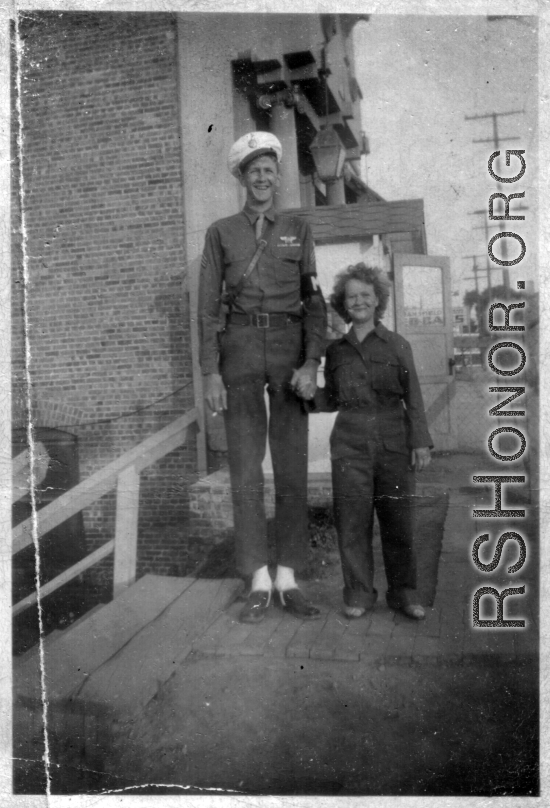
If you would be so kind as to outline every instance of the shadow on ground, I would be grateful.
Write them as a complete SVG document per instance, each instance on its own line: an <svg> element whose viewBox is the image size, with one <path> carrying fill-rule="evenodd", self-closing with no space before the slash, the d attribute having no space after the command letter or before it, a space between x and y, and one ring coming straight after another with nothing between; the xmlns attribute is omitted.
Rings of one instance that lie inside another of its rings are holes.
<svg viewBox="0 0 550 808"><path fill-rule="evenodd" d="M538 787L537 756L538 711L537 698L537 671L524 666L490 667L473 665L458 668L370 666L329 661L243 658L192 658L188 659L136 722L118 727L118 752L112 759L118 761L108 776L108 786L146 793L203 792L213 789L244 794L329 795L536 795Z"/></svg>

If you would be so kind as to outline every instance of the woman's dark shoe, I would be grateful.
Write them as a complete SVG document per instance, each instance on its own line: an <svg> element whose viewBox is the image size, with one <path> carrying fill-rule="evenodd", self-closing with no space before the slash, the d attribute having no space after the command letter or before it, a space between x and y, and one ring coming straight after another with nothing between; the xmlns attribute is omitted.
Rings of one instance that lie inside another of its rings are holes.
<svg viewBox="0 0 550 808"><path fill-rule="evenodd" d="M244 606L240 613L239 618L240 622L247 623L258 623L263 620L267 612L271 599L271 591L257 590L250 593Z"/></svg>
<svg viewBox="0 0 550 808"><path fill-rule="evenodd" d="M302 619L318 619L321 615L320 610L306 599L302 593L298 588L295 588L284 591L278 591L278 593L282 607L293 616Z"/></svg>

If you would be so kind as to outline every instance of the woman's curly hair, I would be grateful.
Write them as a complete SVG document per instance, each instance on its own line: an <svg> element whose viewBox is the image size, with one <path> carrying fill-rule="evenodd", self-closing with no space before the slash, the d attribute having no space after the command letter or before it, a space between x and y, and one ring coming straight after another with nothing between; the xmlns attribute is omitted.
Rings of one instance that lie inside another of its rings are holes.
<svg viewBox="0 0 550 808"><path fill-rule="evenodd" d="M355 265L350 265L336 277L330 300L332 307L336 312L346 323L350 323L351 319L345 307L346 284L353 279L372 286L378 299L378 304L375 310L374 319L376 325L380 322L386 310L390 294L390 284L382 270L368 266L361 262Z"/></svg>

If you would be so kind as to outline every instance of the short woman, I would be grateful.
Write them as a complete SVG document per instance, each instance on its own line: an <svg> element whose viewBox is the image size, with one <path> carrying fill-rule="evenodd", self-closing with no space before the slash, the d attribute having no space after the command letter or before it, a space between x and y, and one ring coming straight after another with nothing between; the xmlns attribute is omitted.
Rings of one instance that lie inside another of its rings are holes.
<svg viewBox="0 0 550 808"><path fill-rule="evenodd" d="M373 585L374 571L372 542L374 510L378 517L387 583L386 599L389 607L417 620L423 619L425 614L416 594L416 568L413 544L413 519L412 500L415 490L415 470L420 471L429 464L432 445L410 344L398 334L387 329L380 322L388 303L389 285L380 271L361 263L349 267L337 277L331 299L334 310L352 326L348 333L330 345L327 351L325 373L326 387L315 396L321 410L339 410L330 440L335 521L343 570L345 614L358 618L375 605L377 592Z"/></svg>

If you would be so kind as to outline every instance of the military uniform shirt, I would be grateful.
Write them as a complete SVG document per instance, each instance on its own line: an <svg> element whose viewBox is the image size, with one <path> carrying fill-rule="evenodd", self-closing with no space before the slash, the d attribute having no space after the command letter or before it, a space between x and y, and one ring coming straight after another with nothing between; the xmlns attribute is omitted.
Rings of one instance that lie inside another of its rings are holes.
<svg viewBox="0 0 550 808"><path fill-rule="evenodd" d="M303 317L304 347L305 358L320 361L326 327L326 308L322 295L318 293L309 294L308 289L317 289L314 244L309 225L301 217L276 213L272 208L266 212L262 236L267 242L256 267L246 282L233 306L232 312L243 314L264 313L290 314ZM250 263L258 247L255 232L255 225L259 214L246 206L239 214L217 221L207 231L201 266L199 297L199 312L201 331L201 366L204 374L219 373L217 333L219 329L223 285L229 291L237 285ZM306 276L312 279L309 284L303 284Z"/></svg>

